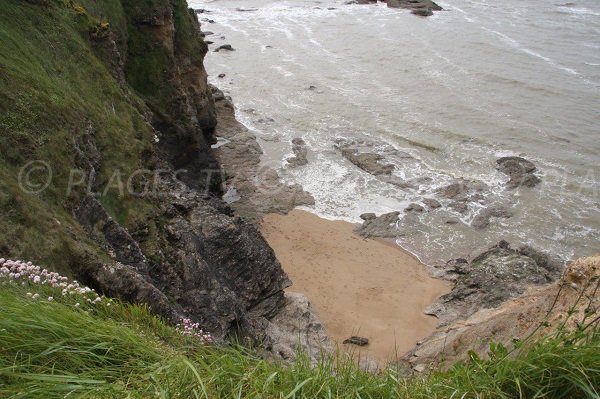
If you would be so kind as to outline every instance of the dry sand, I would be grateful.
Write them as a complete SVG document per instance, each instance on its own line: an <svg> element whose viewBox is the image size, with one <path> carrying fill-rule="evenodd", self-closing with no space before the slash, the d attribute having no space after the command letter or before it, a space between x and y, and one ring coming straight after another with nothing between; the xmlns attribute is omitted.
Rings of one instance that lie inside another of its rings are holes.
<svg viewBox="0 0 600 399"><path fill-rule="evenodd" d="M262 232L293 282L290 291L303 293L310 299L329 335L341 346L343 340L354 334L369 338L369 345L360 349L361 355L366 355L382 364L401 355L435 330L436 318L423 314L423 309L441 295L449 292L449 286L443 281L431 278L422 264L410 254L395 245L378 240L364 239L353 232L355 225L342 221L330 221L304 211L294 210L286 216L273 214L265 216L262 226ZM348 350L357 351L358 346L342 345Z"/></svg>

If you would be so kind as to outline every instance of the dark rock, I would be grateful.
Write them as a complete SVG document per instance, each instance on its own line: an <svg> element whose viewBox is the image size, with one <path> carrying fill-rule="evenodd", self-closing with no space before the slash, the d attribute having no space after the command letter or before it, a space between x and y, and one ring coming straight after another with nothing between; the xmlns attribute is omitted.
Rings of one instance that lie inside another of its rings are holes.
<svg viewBox="0 0 600 399"><path fill-rule="evenodd" d="M403 211L408 212L422 212L426 209L424 207L420 205L415 203L412 203Z"/></svg>
<svg viewBox="0 0 600 399"><path fill-rule="evenodd" d="M460 220L455 218L450 218L452 219L446 219L445 222L446 224L451 225L457 224L461 221Z"/></svg>
<svg viewBox="0 0 600 399"><path fill-rule="evenodd" d="M507 208L501 205L496 205L486 208L482 209L475 217L471 222L471 226L478 229L482 229L488 226L490 222L492 217L499 218L508 218L512 217L513 213Z"/></svg>
<svg viewBox="0 0 600 399"><path fill-rule="evenodd" d="M433 15L433 12L431 8L414 8L416 9L412 9L411 13L415 15L425 17Z"/></svg>
<svg viewBox="0 0 600 399"><path fill-rule="evenodd" d="M229 44L224 44L215 49L214 52L219 52L220 50L235 51L235 49Z"/></svg>
<svg viewBox="0 0 600 399"><path fill-rule="evenodd" d="M374 218L370 217L370 213L368 219L363 219L365 220L362 225L355 230L362 236L367 238L370 237L378 237L391 238L396 237L398 233L397 224L400 212L391 212Z"/></svg>
<svg viewBox="0 0 600 399"><path fill-rule="evenodd" d="M311 84L308 88L308 90L316 90L317 88L316 86L312 85Z"/></svg>
<svg viewBox="0 0 600 399"><path fill-rule="evenodd" d="M238 8L240 7L236 8L236 11L241 12L255 12L259 10L256 8Z"/></svg>
<svg viewBox="0 0 600 399"><path fill-rule="evenodd" d="M210 13L212 11L205 9L196 9L194 10L196 14Z"/></svg>
<svg viewBox="0 0 600 399"><path fill-rule="evenodd" d="M226 77L226 74L222 73L218 75L218 78L222 78Z"/></svg>
<svg viewBox="0 0 600 399"><path fill-rule="evenodd" d="M423 198L422 202L427 206L432 209L436 209L441 207L442 206L440 202L432 198Z"/></svg>
<svg viewBox="0 0 600 399"><path fill-rule="evenodd" d="M497 160L498 170L503 173L508 175L510 178L506 185L508 188L513 189L523 186L528 187L533 187L542 181L537 176L533 174L537 168L533 163L523 158L514 156L502 157Z"/></svg>
<svg viewBox="0 0 600 399"><path fill-rule="evenodd" d="M351 337L343 341L343 344L351 344L359 346L364 346L368 345L369 341L368 338L356 336L351 336Z"/></svg>
<svg viewBox="0 0 600 399"><path fill-rule="evenodd" d="M393 8L402 8L411 10L412 14L425 17L433 14L433 11L439 11L443 8L431 0L386 0L388 7Z"/></svg>

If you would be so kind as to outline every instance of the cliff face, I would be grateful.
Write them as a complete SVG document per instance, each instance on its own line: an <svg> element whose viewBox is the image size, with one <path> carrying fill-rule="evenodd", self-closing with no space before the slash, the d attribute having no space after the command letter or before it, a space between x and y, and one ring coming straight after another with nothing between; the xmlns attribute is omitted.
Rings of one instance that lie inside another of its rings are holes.
<svg viewBox="0 0 600 399"><path fill-rule="evenodd" d="M0 20L0 124L3 132L0 138L0 254L5 257L27 259L76 278L106 294L132 302L148 304L153 311L175 322L184 315L198 322L219 340L235 333L269 345L268 326L290 304L282 292L290 283L270 248L255 227L240 218L220 199L221 175L210 147L217 119L212 93L207 84L203 58L207 50L196 18L184 0L30 1L6 0ZM31 165L44 166L27 172Z"/></svg>

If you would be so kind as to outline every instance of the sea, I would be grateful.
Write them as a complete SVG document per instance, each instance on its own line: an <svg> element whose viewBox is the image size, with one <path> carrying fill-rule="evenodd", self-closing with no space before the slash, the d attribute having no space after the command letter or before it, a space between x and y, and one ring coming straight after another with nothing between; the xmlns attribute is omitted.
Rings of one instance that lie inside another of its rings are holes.
<svg viewBox="0 0 600 399"><path fill-rule="evenodd" d="M458 257L466 257L503 239L515 246L526 244L567 260L600 252L600 0L557 1L547 0L450 0L437 2L445 9L427 18L418 17L405 10L388 8L385 3L362 5L330 0L213 0L189 0L191 8L207 10L197 15L208 40L213 41L205 61L210 80L234 100L237 118L254 133L264 152L262 164L275 168L286 182L300 184L315 197L315 206L304 208L325 218L359 222L362 213L399 211L397 244L433 266ZM438 189L460 179L483 183L485 188L463 214L446 207L419 213L402 211L411 203L421 203L423 198L439 198ZM361 169L344 158L335 144L341 141L358 143L383 156L383 163L394 165L393 177L411 183L410 188L394 185ZM534 188L506 189L507 176L497 170L497 158L516 155L535 163L541 183ZM470 222L487 207L499 205L511 210L512 218L493 218L487 228L477 229ZM292 154L293 138L303 138L307 147L309 164L291 169L286 161ZM212 51L221 44L230 44L236 51Z"/></svg>

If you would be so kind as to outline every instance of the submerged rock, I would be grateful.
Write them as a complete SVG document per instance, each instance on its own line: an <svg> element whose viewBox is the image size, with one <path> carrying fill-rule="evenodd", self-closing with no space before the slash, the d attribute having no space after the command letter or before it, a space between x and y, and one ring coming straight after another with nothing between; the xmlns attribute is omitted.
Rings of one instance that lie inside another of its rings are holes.
<svg viewBox="0 0 600 399"><path fill-rule="evenodd" d="M441 207L442 206L440 202L432 198L423 198L422 202L431 209L436 209Z"/></svg>
<svg viewBox="0 0 600 399"><path fill-rule="evenodd" d="M496 205L486 208L482 209L475 217L471 223L471 226L477 229L482 229L488 226L492 218L509 218L513 215L512 211L504 206L500 205Z"/></svg>
<svg viewBox="0 0 600 399"><path fill-rule="evenodd" d="M360 152L355 148L348 146L341 148L342 155L352 163L361 169L375 176L382 175L390 175L394 169L394 165L380 163L384 158L382 155L369 152Z"/></svg>

